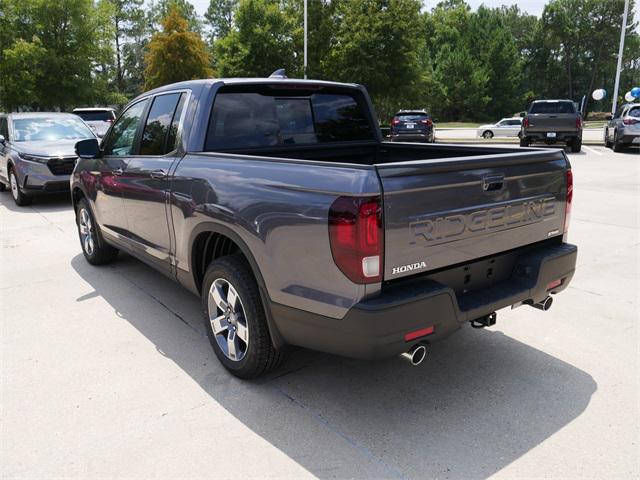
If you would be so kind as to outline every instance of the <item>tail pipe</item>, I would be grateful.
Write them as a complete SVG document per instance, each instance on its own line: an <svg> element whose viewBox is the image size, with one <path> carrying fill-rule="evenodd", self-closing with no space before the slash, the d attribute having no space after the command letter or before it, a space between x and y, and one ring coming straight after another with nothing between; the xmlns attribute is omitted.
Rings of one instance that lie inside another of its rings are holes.
<svg viewBox="0 0 640 480"><path fill-rule="evenodd" d="M537 309L545 311L549 310L552 306L553 300L551 296L547 296L545 299L539 302L535 303L531 302L529 305Z"/></svg>
<svg viewBox="0 0 640 480"><path fill-rule="evenodd" d="M414 366L421 364L426 357L428 352L427 348L429 347L429 343L420 343L415 345L408 351L400 355L400 357L410 362Z"/></svg>

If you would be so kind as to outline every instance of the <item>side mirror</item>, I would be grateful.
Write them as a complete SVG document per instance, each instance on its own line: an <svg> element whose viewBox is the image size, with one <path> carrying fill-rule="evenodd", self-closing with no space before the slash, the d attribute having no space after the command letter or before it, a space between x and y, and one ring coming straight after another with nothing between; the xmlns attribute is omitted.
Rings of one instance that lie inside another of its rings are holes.
<svg viewBox="0 0 640 480"><path fill-rule="evenodd" d="M84 159L90 159L99 157L100 151L98 140L94 138L90 139L82 140L75 144L75 151L77 156Z"/></svg>
<svg viewBox="0 0 640 480"><path fill-rule="evenodd" d="M0 134L0 144L5 145L6 141L5 137L4 136Z"/></svg>
<svg viewBox="0 0 640 480"><path fill-rule="evenodd" d="M611 114L607 114L605 117L606 120L611 120L613 117L613 115Z"/></svg>

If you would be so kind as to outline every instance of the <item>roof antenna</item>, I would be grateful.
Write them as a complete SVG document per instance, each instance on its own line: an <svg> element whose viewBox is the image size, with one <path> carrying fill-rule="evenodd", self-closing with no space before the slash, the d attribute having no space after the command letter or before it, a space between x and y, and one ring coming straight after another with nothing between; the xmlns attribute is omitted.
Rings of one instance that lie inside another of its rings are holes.
<svg viewBox="0 0 640 480"><path fill-rule="evenodd" d="M285 69L279 69L275 71L268 77L271 78L288 78L286 75Z"/></svg>

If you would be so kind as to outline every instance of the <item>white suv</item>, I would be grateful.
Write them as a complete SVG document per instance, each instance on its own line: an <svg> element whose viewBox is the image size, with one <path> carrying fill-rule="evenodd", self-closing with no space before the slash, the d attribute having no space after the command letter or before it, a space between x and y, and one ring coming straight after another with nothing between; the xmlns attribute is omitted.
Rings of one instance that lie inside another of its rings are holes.
<svg viewBox="0 0 640 480"><path fill-rule="evenodd" d="M103 137L106 133L115 119L116 117L115 110L111 108L75 108L73 113L81 117L95 132L99 137Z"/></svg>

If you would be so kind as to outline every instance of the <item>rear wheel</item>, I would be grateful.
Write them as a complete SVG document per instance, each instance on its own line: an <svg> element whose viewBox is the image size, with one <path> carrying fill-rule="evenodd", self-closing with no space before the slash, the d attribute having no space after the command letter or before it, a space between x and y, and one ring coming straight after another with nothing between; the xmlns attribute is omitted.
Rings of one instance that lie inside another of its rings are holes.
<svg viewBox="0 0 640 480"><path fill-rule="evenodd" d="M606 129L604 135L604 145L606 148L610 148L612 146L612 142L609 141L609 133L608 129Z"/></svg>
<svg viewBox="0 0 640 480"><path fill-rule="evenodd" d="M229 372L240 378L254 378L264 374L278 366L284 359L284 351L275 349L271 341L269 330L257 283L246 261L241 256L226 256L212 262L205 273L201 297L205 326L211 344L218 359Z"/></svg>
<svg viewBox="0 0 640 480"><path fill-rule="evenodd" d="M4 192L6 189L6 185L4 183L0 182L0 192Z"/></svg>
<svg viewBox="0 0 640 480"><path fill-rule="evenodd" d="M29 206L32 202L32 198L23 193L20 189L17 177L12 168L9 171L9 179L12 196L16 205L21 206Z"/></svg>
<svg viewBox="0 0 640 480"><path fill-rule="evenodd" d="M613 146L613 151L616 152L622 152L624 148L623 144L619 141L617 129L614 133Z"/></svg>
<svg viewBox="0 0 640 480"><path fill-rule="evenodd" d="M523 137L521 136L519 141L520 143L520 147L528 147L530 146L530 142L528 138L527 137Z"/></svg>
<svg viewBox="0 0 640 480"><path fill-rule="evenodd" d="M88 204L87 200L83 198L78 202L76 214L76 220L80 242L85 259L92 265L102 265L114 261L119 251L105 242L98 227Z"/></svg>
<svg viewBox="0 0 640 480"><path fill-rule="evenodd" d="M483 132L482 136L486 139L490 139L494 137L494 136L493 132L488 130L488 131Z"/></svg>
<svg viewBox="0 0 640 480"><path fill-rule="evenodd" d="M577 137L572 140L571 145L571 152L576 153L580 152L581 151L582 139Z"/></svg>

